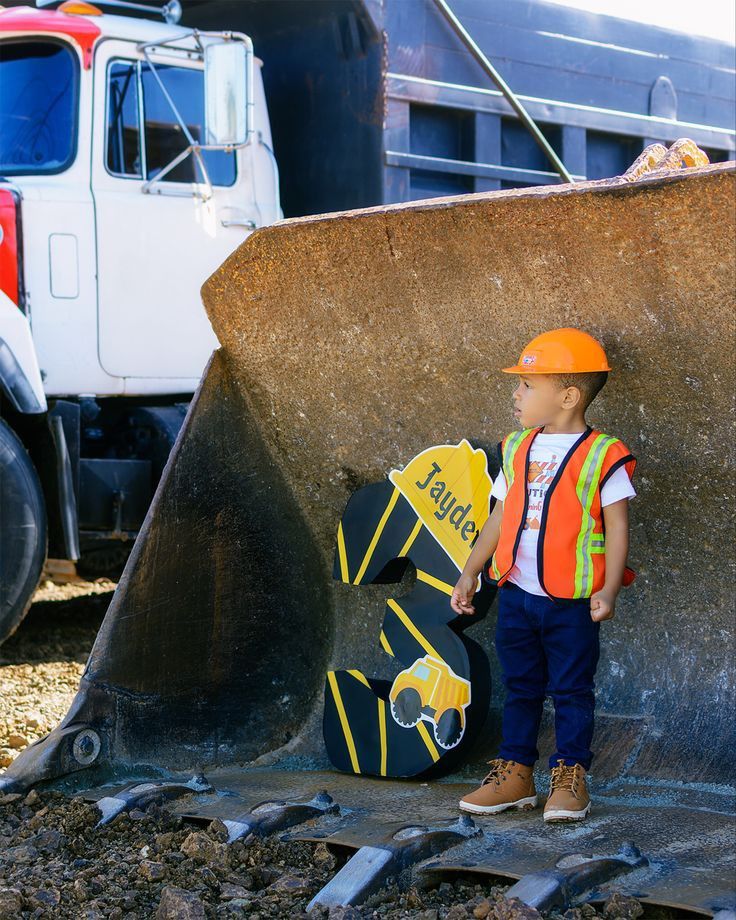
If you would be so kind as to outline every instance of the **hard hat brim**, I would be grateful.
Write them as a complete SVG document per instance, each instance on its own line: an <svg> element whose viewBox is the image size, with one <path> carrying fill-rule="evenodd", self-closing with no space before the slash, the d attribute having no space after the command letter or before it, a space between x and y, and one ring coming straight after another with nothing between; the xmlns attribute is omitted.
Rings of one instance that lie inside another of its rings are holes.
<svg viewBox="0 0 736 920"><path fill-rule="evenodd" d="M584 370L575 370L575 371L557 368L547 368L538 366L530 367L519 365L501 369L504 373L520 375L543 375L556 374L579 373L609 372L612 369L607 364L602 367L597 367Z"/></svg>

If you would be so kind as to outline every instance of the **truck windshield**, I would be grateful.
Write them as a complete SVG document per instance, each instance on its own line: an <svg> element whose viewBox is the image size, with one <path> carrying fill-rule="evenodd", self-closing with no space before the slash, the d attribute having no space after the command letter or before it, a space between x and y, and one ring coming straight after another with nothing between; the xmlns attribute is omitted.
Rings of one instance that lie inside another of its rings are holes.
<svg viewBox="0 0 736 920"><path fill-rule="evenodd" d="M0 175L9 175L58 172L66 168L74 158L76 141L76 90L78 65L72 50L59 42L47 40L7 41L0 43Z"/></svg>

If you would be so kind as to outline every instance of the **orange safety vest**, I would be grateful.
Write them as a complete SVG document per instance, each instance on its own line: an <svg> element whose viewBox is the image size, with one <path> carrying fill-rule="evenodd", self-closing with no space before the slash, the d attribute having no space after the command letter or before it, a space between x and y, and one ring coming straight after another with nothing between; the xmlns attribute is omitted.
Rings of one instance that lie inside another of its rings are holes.
<svg viewBox="0 0 736 920"><path fill-rule="evenodd" d="M605 532L600 497L600 489L616 469L624 465L631 478L637 462L624 443L588 426L561 462L545 496L540 523L537 554L538 578L543 590L554 600L585 598L602 589L605 579ZM541 427L510 433L499 445L500 458L507 485L498 545L484 573L490 582L499 586L505 582L514 565L521 536L526 524L528 505L528 480L530 448ZM627 567L622 584L629 585L635 576L634 572Z"/></svg>

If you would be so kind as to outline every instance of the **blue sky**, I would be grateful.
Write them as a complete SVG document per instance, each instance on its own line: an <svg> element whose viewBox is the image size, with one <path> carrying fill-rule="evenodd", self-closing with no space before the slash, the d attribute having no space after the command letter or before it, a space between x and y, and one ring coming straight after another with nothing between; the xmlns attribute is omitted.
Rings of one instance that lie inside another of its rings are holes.
<svg viewBox="0 0 736 920"><path fill-rule="evenodd" d="M690 0L630 0L552 0L552 2L600 13L651 24L688 33L706 36L734 44L736 40L736 2L732 0L699 0L695 3Z"/></svg>

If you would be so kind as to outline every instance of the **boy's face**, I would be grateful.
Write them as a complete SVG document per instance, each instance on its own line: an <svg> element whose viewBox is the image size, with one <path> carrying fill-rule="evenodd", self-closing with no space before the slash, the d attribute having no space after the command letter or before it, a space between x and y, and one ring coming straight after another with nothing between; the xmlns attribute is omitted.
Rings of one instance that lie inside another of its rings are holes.
<svg viewBox="0 0 736 920"><path fill-rule="evenodd" d="M579 401L574 396L580 392L574 387L565 388L560 386L558 380L549 374L520 375L518 385L513 393L514 417L524 429L543 426L558 418L563 411L570 408L571 396L573 405Z"/></svg>

